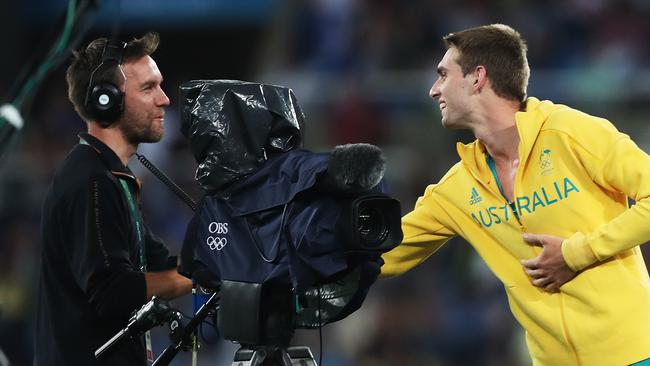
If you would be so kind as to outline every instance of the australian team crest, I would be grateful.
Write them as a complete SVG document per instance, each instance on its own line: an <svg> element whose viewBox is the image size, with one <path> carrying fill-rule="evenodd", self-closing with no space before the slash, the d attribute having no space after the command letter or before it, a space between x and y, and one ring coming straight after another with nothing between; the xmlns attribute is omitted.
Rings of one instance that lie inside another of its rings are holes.
<svg viewBox="0 0 650 366"><path fill-rule="evenodd" d="M551 156L551 150L549 149L544 149L542 153L540 155L539 162L541 171L541 175L546 176L551 174L553 170L553 168Z"/></svg>

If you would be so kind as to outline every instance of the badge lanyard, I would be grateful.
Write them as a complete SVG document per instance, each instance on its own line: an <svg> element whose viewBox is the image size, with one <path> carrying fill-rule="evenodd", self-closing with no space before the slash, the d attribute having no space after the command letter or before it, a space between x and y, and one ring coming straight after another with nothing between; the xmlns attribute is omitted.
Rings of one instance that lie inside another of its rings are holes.
<svg viewBox="0 0 650 366"><path fill-rule="evenodd" d="M136 206L135 201L128 186L128 183L125 178L118 177L122 190L127 201L131 220L136 232L136 238L139 254L139 270L143 273L147 272L146 256L144 234L142 219L139 211ZM154 362L153 355L152 344L150 331L145 331L146 355L149 363ZM80 143L82 144L89 145L84 139L80 139Z"/></svg>
<svg viewBox="0 0 650 366"><path fill-rule="evenodd" d="M142 221L140 214L136 206L135 201L129 189L126 179L120 177L119 179L120 183L125 196L128 203L132 224L134 225L136 232L136 239L138 244L139 252L139 268L142 273L147 272L146 258L145 245Z"/></svg>
<svg viewBox="0 0 650 366"><path fill-rule="evenodd" d="M126 179L120 177L119 179L123 191L128 203L132 223L136 230L136 235L139 251L139 270L144 273L147 271L146 258L144 234L142 220L140 213L136 206L135 201L129 189ZM150 363L154 362L151 335L151 333L148 329L145 333L145 337L147 361Z"/></svg>

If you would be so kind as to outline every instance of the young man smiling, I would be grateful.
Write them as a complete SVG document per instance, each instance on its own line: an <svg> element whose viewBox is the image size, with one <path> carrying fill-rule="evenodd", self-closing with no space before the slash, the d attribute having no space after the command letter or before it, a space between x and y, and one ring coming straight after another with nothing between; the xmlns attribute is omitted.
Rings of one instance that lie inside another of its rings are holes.
<svg viewBox="0 0 650 366"><path fill-rule="evenodd" d="M448 49L437 68L439 76L429 92L439 103L444 128L471 130L477 139L473 143L456 146L461 159L438 183L428 186L412 211L403 217L404 240L400 246L384 255L383 276L398 275L421 263L453 236L459 235L471 243L505 287L512 313L525 330L528 348L534 365L650 365L650 281L639 247L650 238L650 157L605 119L594 117L563 105L526 96L529 71L526 55L527 48L519 33L505 25L495 24L465 30L443 37ZM628 196L637 202L628 208Z"/></svg>

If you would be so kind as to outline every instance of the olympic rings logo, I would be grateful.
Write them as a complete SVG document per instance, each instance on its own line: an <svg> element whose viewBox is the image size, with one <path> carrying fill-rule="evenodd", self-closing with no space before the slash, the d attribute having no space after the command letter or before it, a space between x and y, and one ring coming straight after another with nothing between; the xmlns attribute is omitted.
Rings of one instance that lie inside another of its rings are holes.
<svg viewBox="0 0 650 366"><path fill-rule="evenodd" d="M227 238L223 237L216 237L208 236L206 243L211 250L215 250L215 249L219 251L223 249L226 246L227 242Z"/></svg>
<svg viewBox="0 0 650 366"><path fill-rule="evenodd" d="M227 238L223 237L215 236L207 236L206 243L210 250L216 250L221 251L227 244ZM210 234L228 234L228 223L218 222L211 222L208 226L208 230Z"/></svg>

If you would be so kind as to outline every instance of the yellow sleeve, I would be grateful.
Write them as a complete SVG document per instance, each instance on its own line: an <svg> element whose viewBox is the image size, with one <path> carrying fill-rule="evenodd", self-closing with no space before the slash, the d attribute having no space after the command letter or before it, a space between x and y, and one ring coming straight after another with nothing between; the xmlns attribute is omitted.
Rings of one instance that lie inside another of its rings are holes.
<svg viewBox="0 0 650 366"><path fill-rule="evenodd" d="M381 269L381 277L388 277L401 274L421 263L437 250L449 239L456 234L442 224L438 218L442 215L446 215L432 195L434 186L432 185L427 188L424 195L418 199L415 209L402 218L402 227L404 238L401 244L394 249L386 253L382 257L385 263Z"/></svg>
<svg viewBox="0 0 650 366"><path fill-rule="evenodd" d="M603 224L591 233L577 233L564 241L562 247L562 253L569 267L576 271L581 270L595 262L604 260L614 255L646 242L650 239L650 156L643 151L627 136L616 132L616 139L612 141L607 154L602 160L593 162L594 166L590 171L594 172L593 177L594 181L606 189L625 193L637 203L610 221Z"/></svg>

